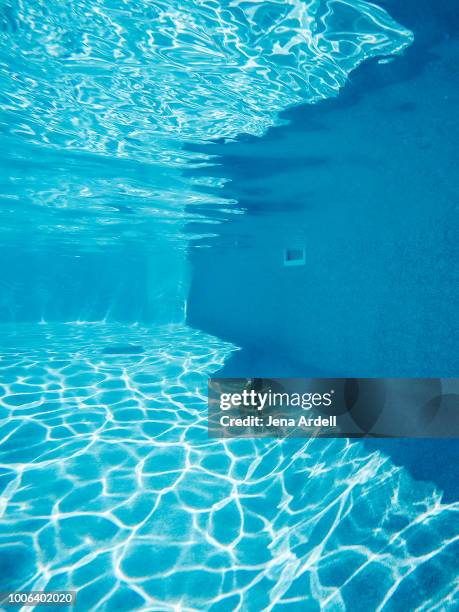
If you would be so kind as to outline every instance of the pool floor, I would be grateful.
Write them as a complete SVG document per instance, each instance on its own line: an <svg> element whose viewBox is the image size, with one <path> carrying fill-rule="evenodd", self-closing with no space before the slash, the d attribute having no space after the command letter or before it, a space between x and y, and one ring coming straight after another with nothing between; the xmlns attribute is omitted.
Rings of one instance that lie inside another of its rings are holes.
<svg viewBox="0 0 459 612"><path fill-rule="evenodd" d="M0 481L2 487L0 533L0 590L77 590L76 610L268 610L279 607L295 610L339 610L360 608L365 610L452 609L458 602L453 580L457 555L457 504L442 504L441 495L431 484L414 482L404 469L394 466L386 456L345 440L210 440L206 428L206 377L220 369L236 347L180 324L148 329L98 324L62 325L2 325L0 336L3 349L0 364L1 414Z"/></svg>

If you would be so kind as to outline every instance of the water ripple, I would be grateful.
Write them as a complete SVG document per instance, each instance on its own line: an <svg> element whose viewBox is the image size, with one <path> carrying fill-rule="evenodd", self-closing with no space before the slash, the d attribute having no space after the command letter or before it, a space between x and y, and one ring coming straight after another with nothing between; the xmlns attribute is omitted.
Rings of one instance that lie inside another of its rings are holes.
<svg viewBox="0 0 459 612"><path fill-rule="evenodd" d="M88 224L97 236L97 221L122 225L128 222L108 209L111 203L121 201L148 218L146 207L160 220L173 215L185 217L184 208L193 198L192 181L184 185L176 171L188 164L199 163L197 156L182 148L185 141L201 142L219 138L233 138L242 132L259 135L278 121L278 112L297 102L313 102L336 94L352 70L367 58L401 52L412 40L411 33L394 22L383 9L360 0L191 0L145 1L80 0L76 2L6 0L0 9L0 128L4 134L4 148L1 158L6 170L0 189L8 218L26 208L24 223L32 211L40 218L44 209L48 212L39 228L46 233L58 224L62 236L88 233ZM123 167L111 165L116 160L135 160L148 166L141 179L133 183ZM43 181L44 171L33 164L47 164L49 177ZM78 215L72 224L63 214L69 211ZM203 202L203 194L194 193L194 199ZM218 206L218 201L209 197L209 203ZM60 171L71 164L70 172Z"/></svg>

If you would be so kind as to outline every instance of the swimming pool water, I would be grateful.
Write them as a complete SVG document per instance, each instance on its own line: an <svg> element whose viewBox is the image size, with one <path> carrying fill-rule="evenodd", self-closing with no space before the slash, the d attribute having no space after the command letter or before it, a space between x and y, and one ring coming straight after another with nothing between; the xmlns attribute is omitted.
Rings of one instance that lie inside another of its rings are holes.
<svg viewBox="0 0 459 612"><path fill-rule="evenodd" d="M385 610L455 610L459 604L456 578L458 504L444 502L441 489L417 480L383 454L347 440L212 440L207 437L207 379L239 355L240 346L189 325L191 278L213 285L200 269L190 267L191 251L208 252L215 262L220 248L230 257L264 237L260 222L277 231L271 242L296 239L303 228L281 223L289 209L274 187L277 161L228 158L234 172L226 172L210 143L221 148L266 135L267 129L287 123L278 113L293 106L336 96L365 61L395 62L416 38L379 6L360 0L203 0L169 1L79 0L74 2L6 0L0 8L0 262L0 590L77 590L76 610ZM254 173L275 177L268 193L255 190L255 214L230 239L216 248L212 241L229 218L246 219L244 179ZM269 340L275 335L269 325L262 329L266 352L255 357L269 371L302 367ZM316 155L298 159L286 148L284 165L301 171L321 164ZM273 315L274 303L264 297L263 309ZM236 308L245 302L244 291L237 291ZM206 329L213 316L209 299ZM298 136L292 149L303 150Z"/></svg>

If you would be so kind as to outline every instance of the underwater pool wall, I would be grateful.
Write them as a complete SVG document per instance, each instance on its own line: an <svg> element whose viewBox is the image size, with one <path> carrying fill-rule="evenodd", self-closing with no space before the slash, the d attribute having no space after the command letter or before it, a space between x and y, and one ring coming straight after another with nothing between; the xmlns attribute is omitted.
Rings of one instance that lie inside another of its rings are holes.
<svg viewBox="0 0 459 612"><path fill-rule="evenodd" d="M156 238L155 249L111 249L88 252L70 248L61 248L31 252L6 249L0 254L2 265L0 312L0 322L90 322L97 321L151 324L180 323L184 321L189 279L188 264L185 251L164 239Z"/></svg>
<svg viewBox="0 0 459 612"><path fill-rule="evenodd" d="M274 128L262 139L242 138L235 142L207 148L217 157L219 174L229 179L222 193L229 199L239 194L239 206L244 212L217 225L218 236L191 251L193 274L189 304L189 323L255 353L269 352L301 362L303 369L291 375L319 374L364 377L446 377L458 374L456 306L458 299L457 255L457 140L459 136L456 118L459 96L451 72L459 42L446 37L427 51L422 47L388 64L375 63L361 67L349 87L337 99L295 109L284 114L289 124ZM285 250L304 248L304 265L284 266ZM264 371L263 376L277 376L277 371ZM244 376L254 375L248 368Z"/></svg>

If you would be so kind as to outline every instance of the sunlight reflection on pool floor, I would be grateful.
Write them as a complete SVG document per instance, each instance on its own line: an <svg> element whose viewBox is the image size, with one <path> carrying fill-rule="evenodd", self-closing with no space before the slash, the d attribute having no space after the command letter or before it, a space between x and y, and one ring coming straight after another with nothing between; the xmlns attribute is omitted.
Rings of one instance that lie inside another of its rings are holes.
<svg viewBox="0 0 459 612"><path fill-rule="evenodd" d="M77 609L222 610L262 610L282 605L290 609L341 610L358 602L364 610L454 609L454 561L457 550L457 505L444 505L432 485L413 482L406 472L378 453L366 451L362 445L341 440L209 440L206 428L206 378L219 369L236 347L180 324L150 329L104 325L61 325L2 326L0 337L3 349L0 363L1 417L0 480L3 492L0 503L0 590L76 589Z"/></svg>

